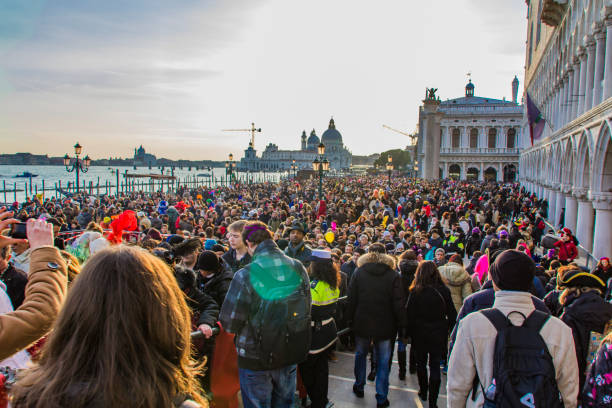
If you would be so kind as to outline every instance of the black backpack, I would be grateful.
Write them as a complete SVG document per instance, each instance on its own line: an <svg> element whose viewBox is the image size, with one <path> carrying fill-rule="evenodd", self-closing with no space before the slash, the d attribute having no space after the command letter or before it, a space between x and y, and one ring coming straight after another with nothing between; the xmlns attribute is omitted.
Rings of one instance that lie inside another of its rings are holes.
<svg viewBox="0 0 612 408"><path fill-rule="evenodd" d="M541 336L540 331L550 316L542 311L534 310L524 321L523 326L514 326L500 310L491 308L480 311L495 327L497 331L494 354L493 371L493 383L486 388L477 380L482 389L485 400L484 407L493 408L555 408L564 406L556 381L556 374L552 359L546 344Z"/></svg>
<svg viewBox="0 0 612 408"><path fill-rule="evenodd" d="M305 361L309 352L312 332L309 297L310 286L302 282L286 297L287 287L280 287L267 292L267 299L259 298L259 307L250 321L255 331L257 352L261 365L269 369L277 369ZM251 264L251 268L256 268L256 264Z"/></svg>

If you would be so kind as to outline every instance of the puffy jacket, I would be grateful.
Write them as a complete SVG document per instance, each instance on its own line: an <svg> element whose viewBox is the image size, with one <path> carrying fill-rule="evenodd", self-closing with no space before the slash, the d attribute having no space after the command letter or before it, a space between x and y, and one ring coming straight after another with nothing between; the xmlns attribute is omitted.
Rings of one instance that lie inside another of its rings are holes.
<svg viewBox="0 0 612 408"><path fill-rule="evenodd" d="M0 315L0 361L12 355L36 341L49 331L59 312L67 290L67 267L57 248L51 247L43 247L33 250L30 258L30 271L28 283L25 290L25 299L21 306L13 312Z"/></svg>
<svg viewBox="0 0 612 408"><path fill-rule="evenodd" d="M234 275L228 265L222 263L223 267L222 271L217 273L207 280L200 274L198 274L196 285L198 289L212 297L220 307L223 303Z"/></svg>
<svg viewBox="0 0 612 408"><path fill-rule="evenodd" d="M387 340L395 337L399 329L403 329L405 325L405 297L400 276L395 270L395 259L387 255L372 252L361 256L358 260L358 267L355 271L349 287L347 311L347 321L352 322L351 326L356 336L370 338L377 340Z"/></svg>
<svg viewBox="0 0 612 408"><path fill-rule="evenodd" d="M484 389L488 388L492 382L493 370L493 358L497 333L496 329L482 313L473 313L459 321L457 338L453 349L450 355L449 368L447 378L447 401L449 407L482 407L484 403L482 388L477 387L476 400L472 401L471 394L473 386L473 381L477 374ZM540 333L545 342L554 362L557 385L566 408L576 408L579 388L578 383L578 370L574 345L571 335L571 329L560 320L551 316L544 325ZM531 294L525 292L500 291L495 294L494 308L498 309L516 325L522 324L522 318L518 312L528 317L533 311L534 307Z"/></svg>
<svg viewBox="0 0 612 408"><path fill-rule="evenodd" d="M461 309L464 299L472 293L471 281L471 277L465 270L462 265L452 262L450 262L438 268L446 284L450 291L454 306L457 313Z"/></svg>
<svg viewBox="0 0 612 408"><path fill-rule="evenodd" d="M569 262L574 260L578 255L577 246L571 241L566 242L561 240L555 243L554 246L559 248L559 252L558 257L560 261L565 262Z"/></svg>

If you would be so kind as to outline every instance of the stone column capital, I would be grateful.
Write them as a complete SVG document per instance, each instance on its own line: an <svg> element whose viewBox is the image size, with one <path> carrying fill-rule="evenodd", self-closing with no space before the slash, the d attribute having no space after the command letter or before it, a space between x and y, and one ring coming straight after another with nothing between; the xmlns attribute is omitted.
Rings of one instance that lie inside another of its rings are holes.
<svg viewBox="0 0 612 408"><path fill-rule="evenodd" d="M580 201L587 201L588 199L588 190L584 188L580 188L574 187L573 190L573 195Z"/></svg>
<svg viewBox="0 0 612 408"><path fill-rule="evenodd" d="M612 211L612 193L599 192L595 192L590 194L592 200L593 206L596 210L605 210Z"/></svg>
<svg viewBox="0 0 612 408"><path fill-rule="evenodd" d="M604 19L606 26L612 26L612 5L606 5L602 11L601 14Z"/></svg>
<svg viewBox="0 0 612 408"><path fill-rule="evenodd" d="M596 42L595 43L595 38L592 34L588 34L584 36L584 43L586 48L588 52L592 51L594 49Z"/></svg>
<svg viewBox="0 0 612 408"><path fill-rule="evenodd" d="M592 29L594 36L596 40L600 40L605 39L606 35L605 25L603 21L597 21L592 24Z"/></svg>
<svg viewBox="0 0 612 408"><path fill-rule="evenodd" d="M568 195L570 195L572 191L572 185L570 184L561 184L560 187L560 191L565 194Z"/></svg>

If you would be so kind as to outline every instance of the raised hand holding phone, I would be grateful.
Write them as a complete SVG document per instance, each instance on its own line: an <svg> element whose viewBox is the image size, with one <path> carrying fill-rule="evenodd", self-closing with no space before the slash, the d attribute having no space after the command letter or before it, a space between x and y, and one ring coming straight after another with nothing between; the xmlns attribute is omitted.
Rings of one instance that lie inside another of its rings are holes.
<svg viewBox="0 0 612 408"><path fill-rule="evenodd" d="M6 207L0 207L0 233L11 227L14 224L18 224L20 221L11 217L14 215L12 211L6 211ZM21 239L9 237L4 235L0 235L0 249L10 245L26 242L26 239Z"/></svg>

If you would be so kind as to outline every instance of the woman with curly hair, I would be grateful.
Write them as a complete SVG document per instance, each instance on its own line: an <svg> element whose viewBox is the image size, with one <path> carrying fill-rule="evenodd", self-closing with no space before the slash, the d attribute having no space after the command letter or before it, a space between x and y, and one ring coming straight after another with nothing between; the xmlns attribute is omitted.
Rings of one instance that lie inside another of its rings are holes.
<svg viewBox="0 0 612 408"><path fill-rule="evenodd" d="M163 261L144 250L133 247L119 246L98 253L89 259L71 288L38 364L28 371L14 387L12 406L16 408L51 407L164 407L207 407L195 376L197 371L190 360L190 332L191 326L189 309L170 269Z"/></svg>

